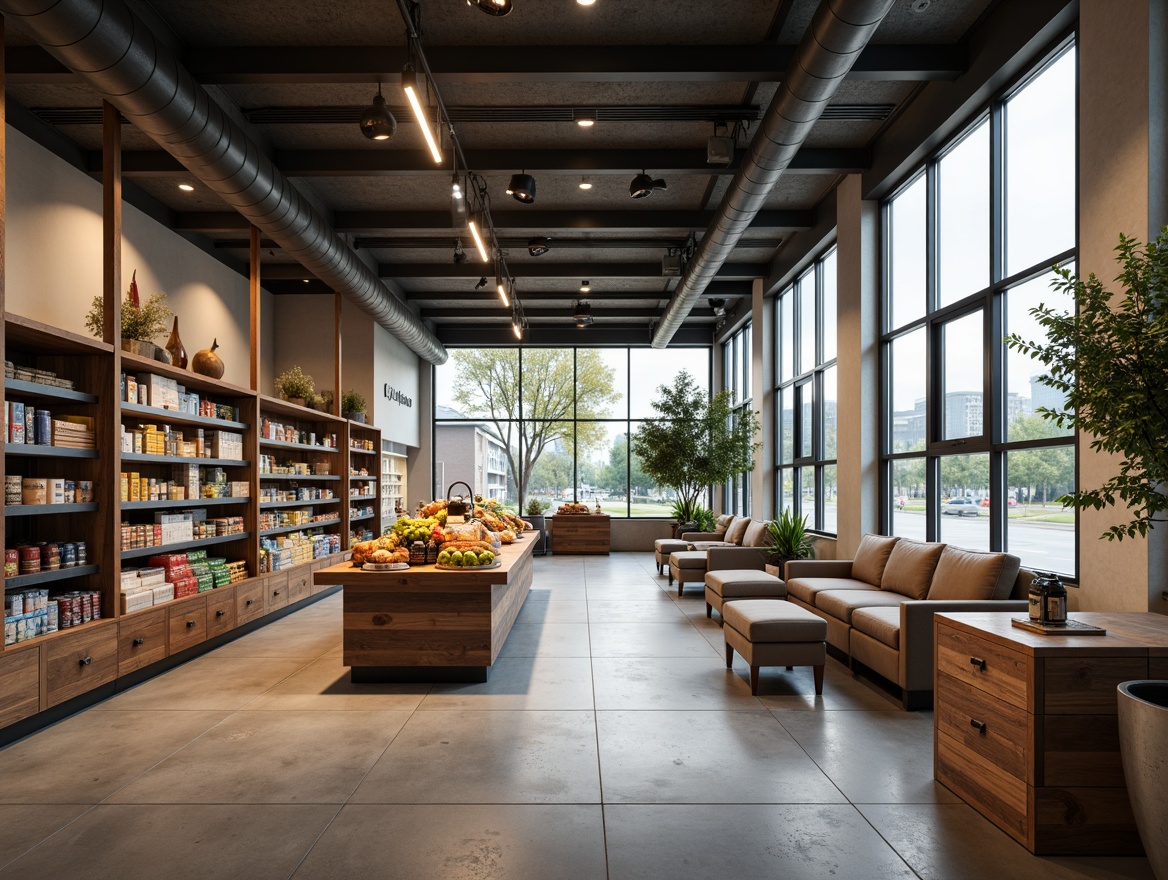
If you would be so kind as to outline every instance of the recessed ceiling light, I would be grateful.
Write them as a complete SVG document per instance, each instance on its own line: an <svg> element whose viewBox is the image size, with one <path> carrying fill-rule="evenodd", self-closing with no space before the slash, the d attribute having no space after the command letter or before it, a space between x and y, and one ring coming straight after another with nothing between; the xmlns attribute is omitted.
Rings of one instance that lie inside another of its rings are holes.
<svg viewBox="0 0 1168 880"><path fill-rule="evenodd" d="M590 280L582 280L579 288L580 292L585 294L590 292Z"/></svg>
<svg viewBox="0 0 1168 880"><path fill-rule="evenodd" d="M590 128L596 124L597 115L595 110L576 110L572 115L578 126L584 128Z"/></svg>
<svg viewBox="0 0 1168 880"><path fill-rule="evenodd" d="M589 177L583 176L578 186L580 190L590 190L593 186L593 185Z"/></svg>
<svg viewBox="0 0 1168 880"><path fill-rule="evenodd" d="M588 118L582 118L577 120L578 126L585 128L591 127L595 125L595 120Z"/></svg>
<svg viewBox="0 0 1168 880"><path fill-rule="evenodd" d="M590 6L595 4L595 0L576 0L577 4L583 6Z"/></svg>
<svg viewBox="0 0 1168 880"><path fill-rule="evenodd" d="M475 7L490 15L498 17L504 16L508 14L512 11L512 0L467 0L467 5Z"/></svg>
<svg viewBox="0 0 1168 880"><path fill-rule="evenodd" d="M302 282L307 284L310 283L310 279L306 278L301 280L304 281Z"/></svg>
<svg viewBox="0 0 1168 880"><path fill-rule="evenodd" d="M188 183L181 183L177 185L181 191L188 192L192 192L196 189L194 186Z"/></svg>

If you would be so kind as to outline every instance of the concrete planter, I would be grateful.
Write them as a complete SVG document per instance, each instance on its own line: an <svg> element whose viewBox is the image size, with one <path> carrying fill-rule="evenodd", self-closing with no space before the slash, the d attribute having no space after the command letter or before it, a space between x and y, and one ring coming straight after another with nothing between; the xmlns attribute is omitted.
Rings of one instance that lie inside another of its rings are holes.
<svg viewBox="0 0 1168 880"><path fill-rule="evenodd" d="M767 562L764 566L765 572L781 579L785 580L784 565L774 565Z"/></svg>
<svg viewBox="0 0 1168 880"><path fill-rule="evenodd" d="M1137 826L1153 872L1159 880L1168 880L1168 838L1163 831L1168 825L1168 680L1139 680L1121 683L1118 688L1118 717L1121 753L1126 783Z"/></svg>

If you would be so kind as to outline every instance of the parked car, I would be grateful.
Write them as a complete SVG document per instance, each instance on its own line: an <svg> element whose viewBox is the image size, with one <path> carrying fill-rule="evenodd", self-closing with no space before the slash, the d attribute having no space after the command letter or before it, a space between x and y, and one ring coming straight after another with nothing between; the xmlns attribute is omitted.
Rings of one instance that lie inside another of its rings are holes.
<svg viewBox="0 0 1168 880"><path fill-rule="evenodd" d="M1017 499L1010 497L1007 501L1007 506L1011 508L1019 506ZM980 506L987 509L990 505L990 499L988 497L981 499Z"/></svg>
<svg viewBox="0 0 1168 880"><path fill-rule="evenodd" d="M943 503L941 512L942 514L963 516L965 515L978 516L979 512L978 504L974 499L968 498L954 498Z"/></svg>

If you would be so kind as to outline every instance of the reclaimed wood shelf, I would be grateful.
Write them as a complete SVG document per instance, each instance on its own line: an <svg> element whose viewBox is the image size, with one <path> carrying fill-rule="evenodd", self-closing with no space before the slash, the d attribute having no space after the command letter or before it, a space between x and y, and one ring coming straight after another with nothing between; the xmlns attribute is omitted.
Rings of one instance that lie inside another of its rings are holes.
<svg viewBox="0 0 1168 880"><path fill-rule="evenodd" d="M611 546L610 516L606 514L582 514L578 515L553 515L550 519L552 523L552 552L557 555L609 555Z"/></svg>

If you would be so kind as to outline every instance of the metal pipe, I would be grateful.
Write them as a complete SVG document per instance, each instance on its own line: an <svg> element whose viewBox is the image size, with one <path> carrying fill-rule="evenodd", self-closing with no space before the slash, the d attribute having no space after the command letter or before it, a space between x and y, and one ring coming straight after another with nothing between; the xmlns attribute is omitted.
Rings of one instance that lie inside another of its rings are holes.
<svg viewBox="0 0 1168 880"><path fill-rule="evenodd" d="M0 12L13 18L54 57L79 76L218 195L328 286L345 296L427 362L442 364L448 357L445 347L417 316L406 307L356 255L309 202L153 34L122 0L0 0Z"/></svg>
<svg viewBox="0 0 1168 880"><path fill-rule="evenodd" d="M823 0L810 24L728 190L655 329L652 341L653 348L666 347L759 211L848 72L889 9L894 0Z"/></svg>

